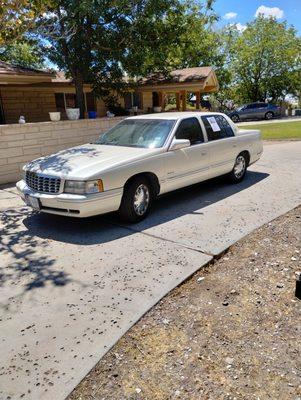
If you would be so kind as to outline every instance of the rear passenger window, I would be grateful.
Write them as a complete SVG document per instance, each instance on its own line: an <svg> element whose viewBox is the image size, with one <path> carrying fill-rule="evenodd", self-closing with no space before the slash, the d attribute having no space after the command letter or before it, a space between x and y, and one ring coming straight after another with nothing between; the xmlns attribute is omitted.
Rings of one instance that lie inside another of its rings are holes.
<svg viewBox="0 0 301 400"><path fill-rule="evenodd" d="M208 138L208 141L216 140L234 136L234 133L232 128L226 119L221 115L214 115L212 116L204 116L203 115L202 120L205 126Z"/></svg>
<svg viewBox="0 0 301 400"><path fill-rule="evenodd" d="M176 139L186 139L190 140L191 145L202 143L204 142L204 140L202 130L199 122L197 118L191 117L193 118L187 118L181 121L178 127L175 135Z"/></svg>

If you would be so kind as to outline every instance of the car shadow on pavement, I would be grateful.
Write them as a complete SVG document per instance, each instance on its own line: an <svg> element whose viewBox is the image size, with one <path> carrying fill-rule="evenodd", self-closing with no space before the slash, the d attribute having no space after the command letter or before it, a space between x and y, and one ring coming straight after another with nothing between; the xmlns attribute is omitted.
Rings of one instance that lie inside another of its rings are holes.
<svg viewBox="0 0 301 400"><path fill-rule="evenodd" d="M113 213L84 219L79 219L46 214L30 214L23 221L23 223L31 235L62 242L86 246L110 242L135 233L167 222L188 214L201 214L205 212L207 206L223 200L244 190L254 185L267 178L270 174L258 172L249 171L242 183L230 185L224 178L218 178L178 190L162 196L158 198L154 204L151 214L142 222L135 224L125 224L120 221L117 213Z"/></svg>

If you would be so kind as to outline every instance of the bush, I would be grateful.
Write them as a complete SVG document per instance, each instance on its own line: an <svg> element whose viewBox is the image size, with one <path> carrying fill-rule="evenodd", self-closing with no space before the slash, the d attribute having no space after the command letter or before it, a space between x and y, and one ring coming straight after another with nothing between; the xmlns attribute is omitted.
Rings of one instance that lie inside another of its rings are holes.
<svg viewBox="0 0 301 400"><path fill-rule="evenodd" d="M109 111L115 115L116 116L126 116L130 114L128 110L127 111L124 107L117 105L113 105L115 106L109 106Z"/></svg>

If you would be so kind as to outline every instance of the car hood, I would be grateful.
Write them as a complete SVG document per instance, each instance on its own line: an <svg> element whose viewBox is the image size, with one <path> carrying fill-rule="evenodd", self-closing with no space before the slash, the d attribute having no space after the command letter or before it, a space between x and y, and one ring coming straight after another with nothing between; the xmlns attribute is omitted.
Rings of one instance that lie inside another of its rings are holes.
<svg viewBox="0 0 301 400"><path fill-rule="evenodd" d="M86 144L65 150L59 152L55 154L43 157L26 164L25 169L35 172L63 178L82 179L87 179L101 172L154 155L163 151L162 148L152 149L129 147L90 144Z"/></svg>

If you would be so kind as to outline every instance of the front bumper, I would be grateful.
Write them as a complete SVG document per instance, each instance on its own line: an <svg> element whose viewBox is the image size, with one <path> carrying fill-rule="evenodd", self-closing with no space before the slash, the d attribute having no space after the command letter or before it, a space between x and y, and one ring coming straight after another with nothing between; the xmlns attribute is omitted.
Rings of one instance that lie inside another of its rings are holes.
<svg viewBox="0 0 301 400"><path fill-rule="evenodd" d="M65 193L55 194L51 194L36 192L26 185L26 181L22 180L16 183L16 187L23 201L25 201L25 196L27 195L38 198L41 206L40 211L53 214L77 217L79 218L102 214L118 210L119 208L123 192L123 188L106 191L101 193L86 195L69 194Z"/></svg>

